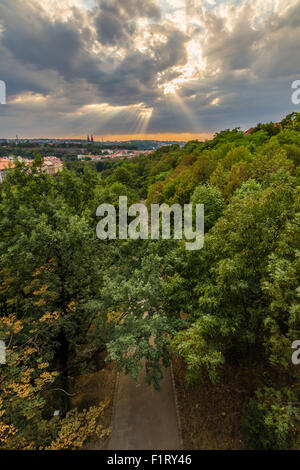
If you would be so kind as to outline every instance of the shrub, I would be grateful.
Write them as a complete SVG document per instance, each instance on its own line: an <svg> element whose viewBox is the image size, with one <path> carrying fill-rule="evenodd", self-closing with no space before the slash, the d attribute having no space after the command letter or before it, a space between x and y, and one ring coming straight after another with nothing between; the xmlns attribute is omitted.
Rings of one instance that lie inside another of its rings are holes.
<svg viewBox="0 0 300 470"><path fill-rule="evenodd" d="M255 397L250 399L242 424L242 429L247 443L250 449L263 450L283 450L291 448L295 441L296 433L297 412L293 400L295 398L290 391L284 389L280 391L268 387L256 391Z"/></svg>

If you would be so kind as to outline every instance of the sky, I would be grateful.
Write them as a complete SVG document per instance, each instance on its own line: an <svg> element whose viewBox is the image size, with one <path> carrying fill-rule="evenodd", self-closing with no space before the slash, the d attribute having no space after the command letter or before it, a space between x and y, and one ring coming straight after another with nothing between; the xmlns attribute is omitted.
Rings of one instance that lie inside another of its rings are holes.
<svg viewBox="0 0 300 470"><path fill-rule="evenodd" d="M300 110L291 101L291 83L300 78L300 0L4 0L0 0L0 79L7 84L7 105L0 105L0 138L81 137L92 134L99 139L126 140L131 139L188 140L192 138L204 139L223 129L238 127L246 129L260 122L280 121L287 113Z"/></svg>

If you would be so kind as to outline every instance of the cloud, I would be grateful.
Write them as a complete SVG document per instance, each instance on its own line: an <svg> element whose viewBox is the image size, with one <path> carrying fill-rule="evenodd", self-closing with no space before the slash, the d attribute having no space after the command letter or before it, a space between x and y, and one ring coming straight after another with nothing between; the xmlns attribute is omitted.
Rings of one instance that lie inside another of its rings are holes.
<svg viewBox="0 0 300 470"><path fill-rule="evenodd" d="M199 0L88 0L50 0L46 3L41 0L0 0L0 79L7 81L8 105L0 108L0 127L3 135L68 135L85 134L88 127L95 133L129 133L141 128L141 115L151 116L148 125L148 132L206 132L238 125L244 126L268 119L278 119L286 112L293 110L290 98L290 85L293 79L300 79L299 43L300 39L300 3L293 0L238 1L232 0L205 1Z"/></svg>
<svg viewBox="0 0 300 470"><path fill-rule="evenodd" d="M161 19L161 11L159 5L152 0L104 0L99 2L99 10L95 21L98 35L99 42L104 45L118 45L122 47L131 43L132 37L136 32L136 20L139 18L145 18L157 20Z"/></svg>
<svg viewBox="0 0 300 470"><path fill-rule="evenodd" d="M256 45L261 36L261 32L253 28L249 15L249 8L242 10L233 26L232 30L228 29L224 18L220 18L208 11L204 16L204 20L206 25L205 38L203 50L205 56L209 63L217 67L221 67L222 71L233 70L240 70L250 68L256 55Z"/></svg>

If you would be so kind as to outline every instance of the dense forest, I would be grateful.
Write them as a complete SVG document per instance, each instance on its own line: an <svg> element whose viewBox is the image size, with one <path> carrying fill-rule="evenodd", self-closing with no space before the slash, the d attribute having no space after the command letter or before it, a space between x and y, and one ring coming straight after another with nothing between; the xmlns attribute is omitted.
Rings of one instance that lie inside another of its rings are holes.
<svg viewBox="0 0 300 470"><path fill-rule="evenodd" d="M254 449L287 449L299 446L299 405L300 399L299 368L291 362L292 342L300 339L299 275L300 271L300 114L294 113L284 118L280 125L260 124L247 135L237 129L220 131L209 142L190 141L182 148L177 145L162 147L149 156L142 156L104 169L99 179L96 169L73 162L72 167L53 177L40 171L41 159L37 154L31 170L19 161L0 186L1 276L0 301L0 339L6 343L7 365L0 365L0 447L4 449L79 449L93 434L103 438L110 430L98 424L107 404L106 400L92 406L75 407L70 403L76 377L96 369L98 352L105 353L106 363L114 363L118 370L126 370L136 381L144 358L149 386L159 388L163 368L176 356L185 365L187 389L206 379L217 385L230 365L248 391L241 427L247 447ZM205 204L205 242L202 250L190 252L185 249L184 240L99 240L96 235L96 208L103 203L119 204L119 196L128 196L129 203L145 201L149 204ZM53 411L60 409L60 416L53 416Z"/></svg>

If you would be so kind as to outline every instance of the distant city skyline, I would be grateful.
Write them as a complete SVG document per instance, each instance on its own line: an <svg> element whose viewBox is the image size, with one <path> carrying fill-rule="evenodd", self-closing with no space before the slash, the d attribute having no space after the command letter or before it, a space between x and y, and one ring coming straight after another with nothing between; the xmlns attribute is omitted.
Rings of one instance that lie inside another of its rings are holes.
<svg viewBox="0 0 300 470"><path fill-rule="evenodd" d="M187 133L177 133L163 134L121 134L120 135L110 134L104 136L100 135L93 135L94 139L94 142L101 142L102 140L105 142L113 141L117 141L124 142L133 140L165 141L171 141L186 142L195 139L203 141L213 138L214 133L199 133L195 134ZM55 135L51 136L47 135L31 136L15 136L9 137L0 135L0 139L17 140L40 140L38 139L53 140L57 139L64 140L80 140L87 141L87 136L83 135L75 136L77 135L59 136Z"/></svg>
<svg viewBox="0 0 300 470"><path fill-rule="evenodd" d="M291 83L300 78L300 2L296 0L49 0L0 0L0 80L6 83L6 104L0 105L0 137L14 138L17 133L21 138L56 137L68 138L85 137L87 133L108 140L188 140L197 138L204 141L220 130L240 126L244 131L259 122L279 121L288 113L300 110L291 101Z"/></svg>

